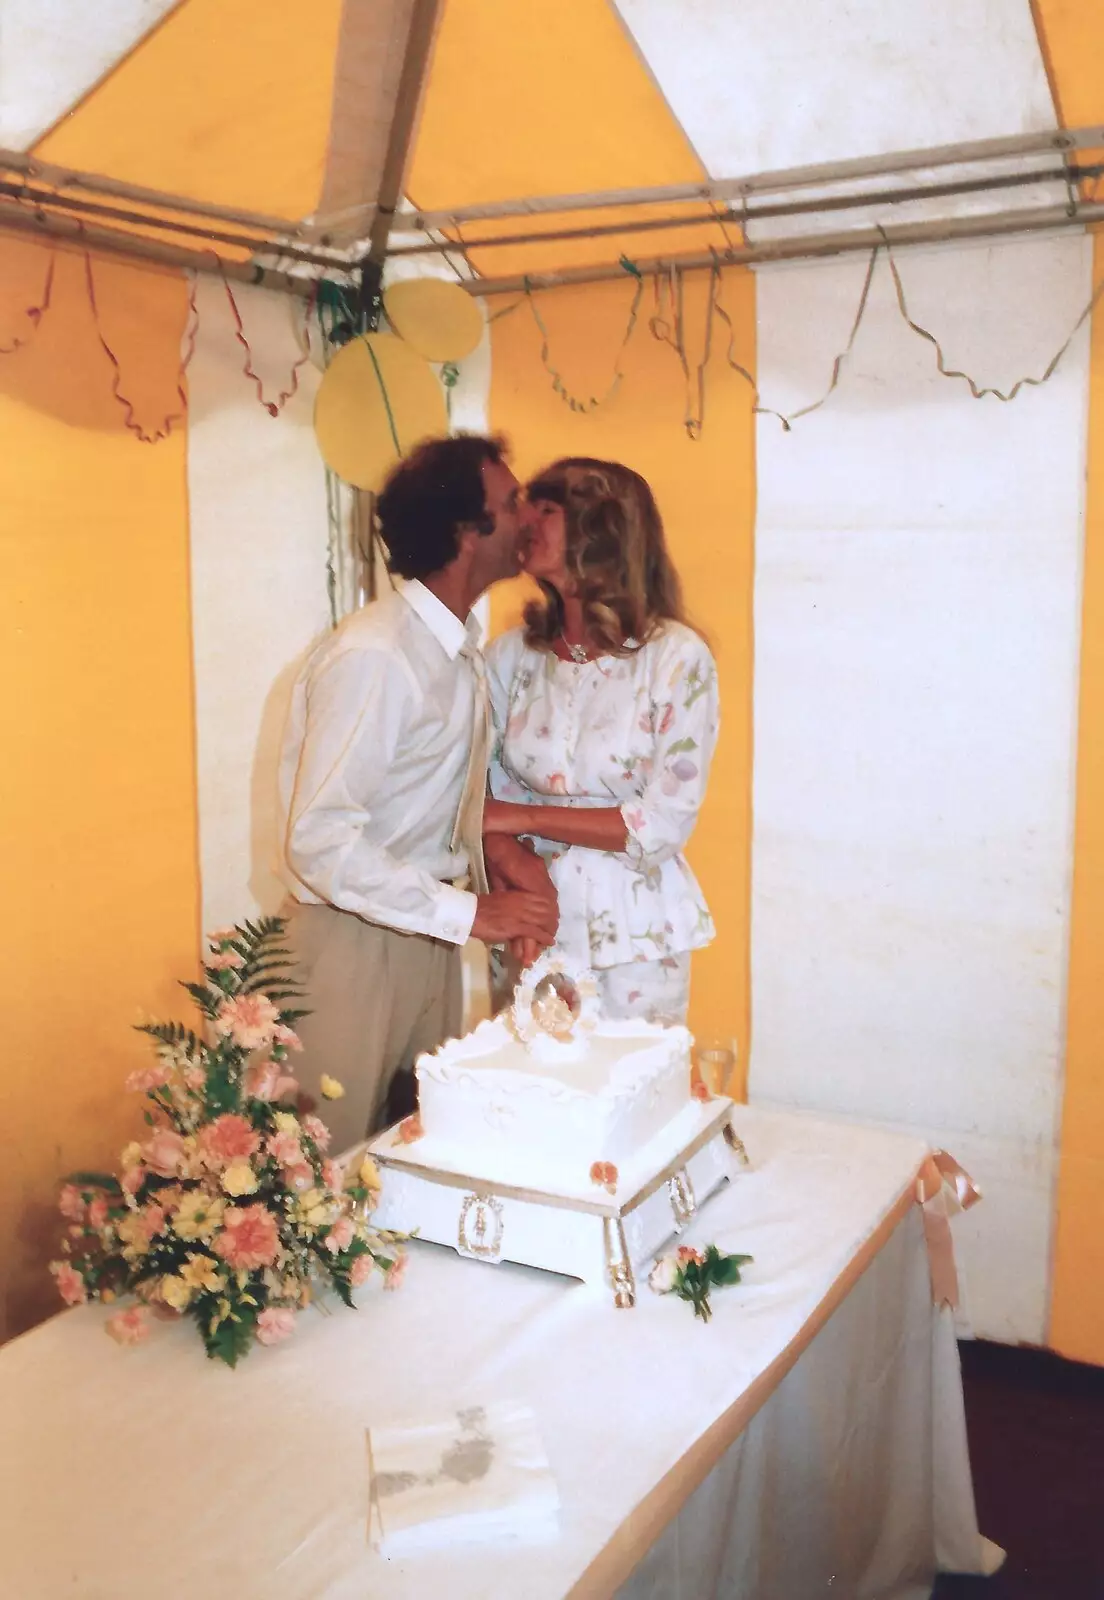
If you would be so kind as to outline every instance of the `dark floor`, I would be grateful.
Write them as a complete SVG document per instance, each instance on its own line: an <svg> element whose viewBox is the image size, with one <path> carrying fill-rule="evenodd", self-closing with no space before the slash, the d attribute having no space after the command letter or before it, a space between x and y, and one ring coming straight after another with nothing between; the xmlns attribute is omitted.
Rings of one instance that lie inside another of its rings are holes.
<svg viewBox="0 0 1104 1600"><path fill-rule="evenodd" d="M969 1341L960 1345L978 1519L983 1533L1007 1550L1006 1565L992 1579L940 1578L932 1600L1104 1600L1104 1370L1072 1363L1042 1351Z"/></svg>

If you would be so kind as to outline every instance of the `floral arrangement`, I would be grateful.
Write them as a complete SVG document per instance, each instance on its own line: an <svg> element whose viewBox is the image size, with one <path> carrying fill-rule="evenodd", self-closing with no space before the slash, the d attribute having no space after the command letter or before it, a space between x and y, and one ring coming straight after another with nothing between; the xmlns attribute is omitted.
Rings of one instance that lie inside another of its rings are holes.
<svg viewBox="0 0 1104 1600"><path fill-rule="evenodd" d="M713 1287L723 1287L741 1282L741 1267L753 1260L751 1256L725 1254L711 1244L703 1252L688 1246L680 1247L676 1254L659 1257L652 1269L647 1282L654 1291L661 1294L673 1293L692 1304L695 1316L707 1322L711 1317L710 1292Z"/></svg>
<svg viewBox="0 0 1104 1600"><path fill-rule="evenodd" d="M121 1174L74 1173L61 1190L60 1209L69 1226L61 1260L50 1263L62 1298L69 1304L134 1296L136 1302L109 1317L106 1330L122 1344L135 1344L149 1335L151 1317L193 1316L209 1356L233 1366L255 1343L273 1344L292 1333L297 1312L329 1288L352 1307L352 1291L379 1270L387 1287L397 1287L406 1263L398 1236L373 1230L368 1218L381 1184L377 1167L367 1158L351 1174L326 1156L330 1134L319 1117L294 1109L298 1086L289 1069L289 1053L302 1048L293 1026L307 1012L296 1008L303 995L287 974L291 954L281 946L285 923L275 918L222 930L209 936L203 983L184 983L206 1021L205 1037L177 1023L149 1023L140 1029L155 1041L156 1061L129 1076L127 1088L146 1094L147 1136L123 1149ZM335 1100L345 1092L339 1082L322 1077L322 1096Z"/></svg>

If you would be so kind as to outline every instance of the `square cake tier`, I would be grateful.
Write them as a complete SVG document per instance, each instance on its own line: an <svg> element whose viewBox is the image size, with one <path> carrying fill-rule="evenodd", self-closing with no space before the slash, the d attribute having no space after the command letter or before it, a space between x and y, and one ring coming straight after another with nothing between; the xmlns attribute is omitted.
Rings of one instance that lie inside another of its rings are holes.
<svg viewBox="0 0 1104 1600"><path fill-rule="evenodd" d="M690 1104L690 1034L685 1028L660 1026L641 1021L602 1021L590 1031L576 1057L549 1058L520 1042L502 1018L483 1022L466 1038L450 1041L416 1063L422 1128L436 1160L453 1169L493 1173L503 1182L533 1183L541 1179L573 1185L586 1181L594 1162L620 1165L649 1142Z"/></svg>

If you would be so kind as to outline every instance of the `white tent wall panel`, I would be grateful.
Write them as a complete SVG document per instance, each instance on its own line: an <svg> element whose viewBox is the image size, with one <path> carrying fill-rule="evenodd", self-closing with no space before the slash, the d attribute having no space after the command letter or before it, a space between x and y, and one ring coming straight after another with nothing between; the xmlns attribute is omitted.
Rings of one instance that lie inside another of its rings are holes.
<svg viewBox="0 0 1104 1600"><path fill-rule="evenodd" d="M976 1330L1005 1340L1044 1340L1061 1086L1071 863L1087 392L1087 335L1083 329L1051 382L1009 404L971 399L964 385L937 376L933 351L901 322L883 263L857 345L829 404L784 434L770 417L759 423L752 945L752 1097L917 1129L954 1152L982 1183L988 1198L959 1228ZM1082 236L906 254L899 260L916 317L941 335L951 362L997 385L1043 369L1087 303L1092 247ZM855 261L767 270L758 275L758 376L765 402L786 411L817 397L849 330L865 264Z"/></svg>
<svg viewBox="0 0 1104 1600"><path fill-rule="evenodd" d="M180 0L101 0L97 5L85 0L0 0L0 146L22 150L30 146L114 67Z"/></svg>
<svg viewBox="0 0 1104 1600"><path fill-rule="evenodd" d="M197 287L198 337L189 372L188 472L203 927L209 929L278 908L284 894L273 869L276 858L275 776L278 747L294 670L312 643L329 625L326 573L328 534L324 469L314 439L311 411L320 374L310 362L299 369L299 390L275 419L259 404L254 385L243 373L244 351L237 338L225 290L219 279L201 275ZM298 350L294 320L302 318L302 303L264 290L236 286L234 293L267 398L287 387Z"/></svg>

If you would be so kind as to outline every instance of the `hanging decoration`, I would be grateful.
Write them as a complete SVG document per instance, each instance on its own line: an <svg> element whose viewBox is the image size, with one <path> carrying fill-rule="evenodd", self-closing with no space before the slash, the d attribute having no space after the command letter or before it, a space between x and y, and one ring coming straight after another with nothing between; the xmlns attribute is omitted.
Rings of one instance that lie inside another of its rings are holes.
<svg viewBox="0 0 1104 1600"><path fill-rule="evenodd" d="M643 276L633 262L622 256L620 266L636 280L624 334L618 347L615 359L613 377L603 394L583 400L571 394L560 373L551 363L549 334L538 307L529 279L525 279L524 298L529 307L541 337L540 359L551 379L554 392L573 412L587 414L610 402L618 391L623 378L622 362L636 327L644 288ZM507 309L514 310L519 302Z"/></svg>
<svg viewBox="0 0 1104 1600"><path fill-rule="evenodd" d="M443 390L427 361L392 333L364 333L352 339L333 357L320 385L315 405L315 431L324 461L344 481L364 490L377 491L390 468L414 443L425 436L446 431L447 417Z"/></svg>
<svg viewBox="0 0 1104 1600"><path fill-rule="evenodd" d="M181 407L164 418L157 429L149 431L138 421L133 403L122 391L122 367L102 328L96 295L91 252L85 248L84 255L85 279L88 297L97 339L112 368L112 395L124 411L124 425L141 443L154 444L170 435L174 423L183 420L187 412L187 395L185 385L186 364L194 350L195 334L193 329L188 350L182 360L178 375L176 391ZM192 324L195 308L195 290L194 283L189 308L189 323Z"/></svg>
<svg viewBox="0 0 1104 1600"><path fill-rule="evenodd" d="M483 337L483 316L474 298L456 283L433 277L407 279L394 283L384 291L383 302L388 321L395 333L420 355L430 362L454 364L473 352Z"/></svg>
<svg viewBox="0 0 1104 1600"><path fill-rule="evenodd" d="M263 383L253 366L252 350L245 332L244 324L232 289L220 261L220 273L235 325L235 337L246 353L243 374L253 382L259 402L273 418L278 417L286 405L298 393L300 369L311 359L310 332L310 319L318 293L318 283L312 284L307 300L302 329L298 337L300 355L291 368L287 387L279 392L275 401L266 398Z"/></svg>
<svg viewBox="0 0 1104 1600"><path fill-rule="evenodd" d="M53 288L57 252L56 248L50 250L42 293L38 303L25 309L24 314L31 325L31 332L24 337L15 337L10 345L0 345L0 355L10 355L27 345L38 331L43 317L50 308Z"/></svg>

